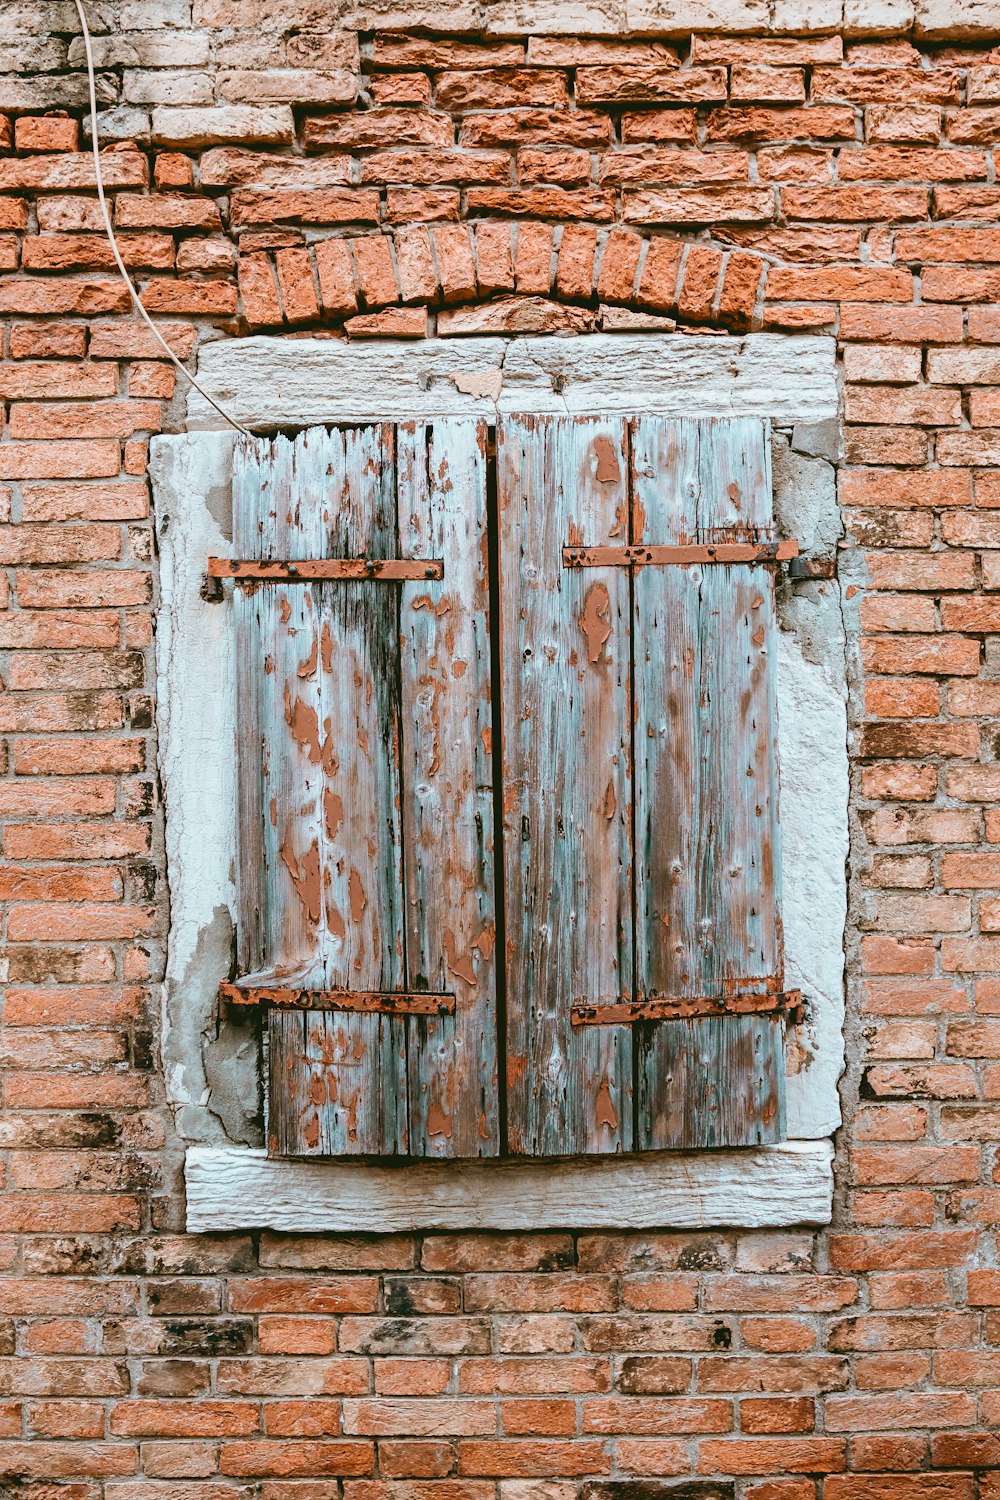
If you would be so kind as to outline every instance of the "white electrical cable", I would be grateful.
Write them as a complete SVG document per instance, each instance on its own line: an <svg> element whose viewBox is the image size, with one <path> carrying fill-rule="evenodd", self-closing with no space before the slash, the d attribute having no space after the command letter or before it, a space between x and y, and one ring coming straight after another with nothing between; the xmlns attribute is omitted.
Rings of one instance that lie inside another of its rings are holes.
<svg viewBox="0 0 1000 1500"><path fill-rule="evenodd" d="M246 436L252 435L246 427L230 415L204 388L177 358L147 313L123 261L114 232L105 196L98 137L95 69L90 34L82 0L74 0L80 20L88 70L91 117L92 144L98 197L108 238L117 267L128 288L137 311L177 369L224 420Z"/></svg>

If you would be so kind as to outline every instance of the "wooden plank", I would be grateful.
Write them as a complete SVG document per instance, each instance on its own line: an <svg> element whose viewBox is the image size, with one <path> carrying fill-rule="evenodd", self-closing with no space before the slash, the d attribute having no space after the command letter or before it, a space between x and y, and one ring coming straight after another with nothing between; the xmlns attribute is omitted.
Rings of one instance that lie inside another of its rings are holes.
<svg viewBox="0 0 1000 1500"><path fill-rule="evenodd" d="M436 1162L383 1165L356 1162L322 1163L268 1159L264 1152L228 1147L190 1146L185 1165L188 1232L235 1231L266 1227L283 1232L379 1234L425 1230L470 1231L685 1229L734 1226L752 1228L829 1223L832 1214L832 1145L825 1141L793 1142L756 1150L646 1153L638 1156L570 1161Z"/></svg>
<svg viewBox="0 0 1000 1500"><path fill-rule="evenodd" d="M255 468L246 503L267 492L266 523L240 549L287 566L324 557L388 558L399 588L327 574L248 592L237 611L255 626L245 640L241 673L256 685L258 722L268 727L246 761L257 790L243 815L251 829L263 825L256 852L263 877L248 869L246 887L263 913L264 940L247 954L241 987L270 998L270 1147L275 1153L298 1155L487 1155L498 1151L493 814L485 424L449 422L400 428L398 463L392 427L315 433L248 446ZM434 554L433 573L394 561L401 553Z"/></svg>
<svg viewBox="0 0 1000 1500"><path fill-rule="evenodd" d="M777 808L774 591L772 575L738 565L640 570L635 577L637 1000L652 996L691 997L766 990L781 974ZM782 1018L743 1015L642 1024L637 1032L639 1144L647 1148L747 1145L779 1140L784 1130L784 1051ZM639 418L632 423L633 540L660 545L717 544L771 525L770 464L765 424L756 419L682 420Z"/></svg>
<svg viewBox="0 0 1000 1500"><path fill-rule="evenodd" d="M301 582L319 580L359 580L368 579L391 582L410 580L439 579L443 578L443 562L439 559L313 559L298 561L263 561L210 556L207 566L208 577L250 582Z"/></svg>
<svg viewBox="0 0 1000 1500"><path fill-rule="evenodd" d="M622 566L633 567L701 564L768 564L797 557L799 550L797 540L762 542L674 545L630 545L618 547L563 547L563 563L564 567L589 567Z"/></svg>
<svg viewBox="0 0 1000 1500"><path fill-rule="evenodd" d="M370 582L316 582L303 587L262 589L236 597L242 681L256 685L254 746L240 776L249 784L251 805L240 811L250 826L250 847L240 853L241 878L260 905L257 967L272 981L307 989L395 990L404 988L399 770L398 596ZM380 1015L273 1010L269 1017L269 1149L284 1154L393 1154L406 1149L405 1022ZM241 443L235 468L255 468L260 500L248 491L249 472L239 479L237 551L279 561L335 556L397 557L393 431L386 426ZM247 860L263 853L259 878Z"/></svg>
<svg viewBox="0 0 1000 1500"><path fill-rule="evenodd" d="M627 542L627 429L622 419L507 417L497 428L500 557L506 933L507 1086L509 1149L519 1155L621 1152L632 1148L632 1050L628 1027L572 1028L573 1003L610 1004L632 988L629 575L613 567L590 576L562 568L562 544Z"/></svg>
<svg viewBox="0 0 1000 1500"><path fill-rule="evenodd" d="M402 816L405 850L407 987L456 991L453 1015L409 1019L407 1027L411 1154L425 1156L485 1156L499 1151L494 868L491 672L487 508L487 428L485 422L446 420L400 425L397 434L399 536L405 553L438 555L445 561L443 582L406 582L400 592L402 715Z"/></svg>

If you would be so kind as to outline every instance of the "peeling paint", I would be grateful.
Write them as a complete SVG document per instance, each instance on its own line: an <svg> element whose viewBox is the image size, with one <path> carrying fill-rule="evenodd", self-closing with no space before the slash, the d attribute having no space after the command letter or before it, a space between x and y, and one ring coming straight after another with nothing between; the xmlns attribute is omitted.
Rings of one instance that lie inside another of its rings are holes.
<svg viewBox="0 0 1000 1500"><path fill-rule="evenodd" d="M603 648L612 633L612 627L609 619L610 609L610 600L607 586L599 581L591 585L587 592L579 623L587 643L588 658L591 664L595 664L601 659Z"/></svg>

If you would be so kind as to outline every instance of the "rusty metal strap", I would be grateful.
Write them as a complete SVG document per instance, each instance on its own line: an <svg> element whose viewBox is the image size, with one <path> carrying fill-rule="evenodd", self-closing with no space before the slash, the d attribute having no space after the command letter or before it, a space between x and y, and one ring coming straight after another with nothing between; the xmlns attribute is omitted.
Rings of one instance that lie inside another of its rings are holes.
<svg viewBox="0 0 1000 1500"><path fill-rule="evenodd" d="M444 564L442 559L307 559L291 561L244 560L210 556L207 569L209 578L230 579L240 583L335 581L372 581L391 582L441 580L444 576Z"/></svg>
<svg viewBox="0 0 1000 1500"><path fill-rule="evenodd" d="M349 991L340 989L322 990L275 986L243 986L238 982L222 982L219 987L220 1000L242 1006L273 1006L281 1008L354 1012L403 1016L410 1015L436 1016L455 1014L455 994L402 991Z"/></svg>
<svg viewBox="0 0 1000 1500"><path fill-rule="evenodd" d="M623 999L619 1002L600 1005L577 1004L572 1007L571 1018L573 1026L600 1025L629 1025L637 1022L695 1018L711 1016L740 1015L798 1010L802 1003L801 990L789 990L776 992L743 994L720 997L684 997L649 995L640 1000Z"/></svg>
<svg viewBox="0 0 1000 1500"><path fill-rule="evenodd" d="M797 540L740 542L674 545L576 546L565 545L562 550L563 566L569 568L616 566L631 567L706 564L731 564L767 565L797 557L799 553Z"/></svg>

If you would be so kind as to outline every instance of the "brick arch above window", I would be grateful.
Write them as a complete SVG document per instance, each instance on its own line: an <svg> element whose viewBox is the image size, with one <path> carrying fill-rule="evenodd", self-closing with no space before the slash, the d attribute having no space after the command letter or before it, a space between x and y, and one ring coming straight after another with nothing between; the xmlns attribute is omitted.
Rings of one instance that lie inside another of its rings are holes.
<svg viewBox="0 0 1000 1500"><path fill-rule="evenodd" d="M419 225L390 232L303 242L295 230L243 236L238 271L244 315L251 330L291 327L342 326L349 336L423 337L434 331L440 335L574 332L647 326L700 326L740 333L760 328L768 263L757 254L705 241L631 231L523 221Z"/></svg>

